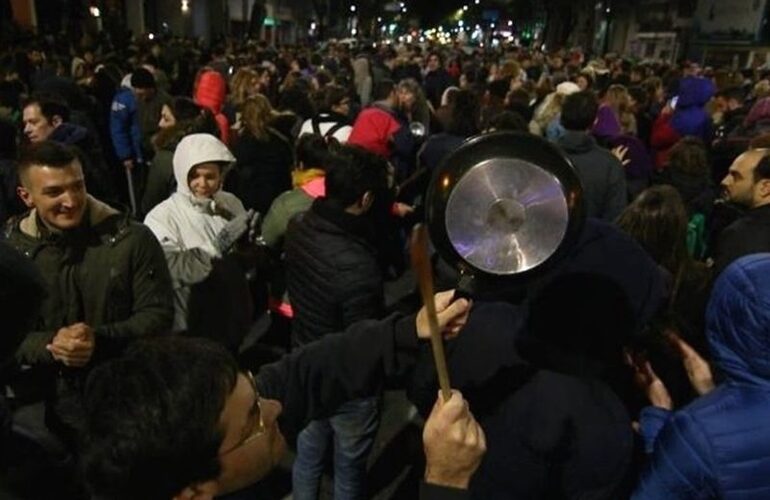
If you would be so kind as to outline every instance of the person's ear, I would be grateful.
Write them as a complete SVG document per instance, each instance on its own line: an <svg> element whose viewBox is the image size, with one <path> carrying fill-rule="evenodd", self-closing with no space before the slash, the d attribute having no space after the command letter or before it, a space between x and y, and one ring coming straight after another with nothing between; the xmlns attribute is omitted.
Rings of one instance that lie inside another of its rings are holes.
<svg viewBox="0 0 770 500"><path fill-rule="evenodd" d="M770 179L764 179L759 182L758 190L760 197L764 199L766 198L770 198Z"/></svg>
<svg viewBox="0 0 770 500"><path fill-rule="evenodd" d="M363 212L365 212L369 210L373 204L375 196L371 191L366 191L360 200L360 205Z"/></svg>
<svg viewBox="0 0 770 500"><path fill-rule="evenodd" d="M213 500L218 492L217 482L213 480L202 483L199 483L188 486L179 493L173 497L173 500Z"/></svg>
<svg viewBox="0 0 770 500"><path fill-rule="evenodd" d="M16 192L19 197L28 208L34 208L34 203L31 194L28 189L22 186L18 186Z"/></svg>

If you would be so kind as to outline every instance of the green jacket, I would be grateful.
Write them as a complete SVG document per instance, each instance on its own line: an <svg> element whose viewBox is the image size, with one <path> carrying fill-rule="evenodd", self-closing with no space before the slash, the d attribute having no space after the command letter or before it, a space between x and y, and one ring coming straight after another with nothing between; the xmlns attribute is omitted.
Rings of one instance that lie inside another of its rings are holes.
<svg viewBox="0 0 770 500"><path fill-rule="evenodd" d="M89 196L83 227L67 235L52 234L40 225L35 210L9 222L6 234L9 243L34 261L47 281L48 293L34 332L29 333L17 352L19 363L31 365L56 363L45 347L52 340L59 328L83 321L95 330L95 352L90 365L119 354L132 339L169 332L173 318L172 285L164 255L155 237L146 226L132 221L128 216Z"/></svg>
<svg viewBox="0 0 770 500"><path fill-rule="evenodd" d="M272 204L262 224L262 235L266 243L271 247L275 248L282 247L283 239L285 235L289 221L297 214L308 210L312 204L314 199L301 189L296 188L279 195Z"/></svg>

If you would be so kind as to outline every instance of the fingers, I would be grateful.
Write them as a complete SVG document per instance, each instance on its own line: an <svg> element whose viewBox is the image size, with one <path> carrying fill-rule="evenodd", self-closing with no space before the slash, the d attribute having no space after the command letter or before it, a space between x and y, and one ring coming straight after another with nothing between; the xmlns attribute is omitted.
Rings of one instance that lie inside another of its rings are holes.
<svg viewBox="0 0 770 500"><path fill-rule="evenodd" d="M683 359L701 358L699 354L686 342L678 335L672 332L668 332L666 336L668 341L676 348Z"/></svg>
<svg viewBox="0 0 770 500"><path fill-rule="evenodd" d="M451 303L455 293L454 289L441 292L435 294L434 299L436 310L438 312L445 310L447 306Z"/></svg>
<svg viewBox="0 0 770 500"><path fill-rule="evenodd" d="M46 348L56 360L62 362L65 366L80 367L85 366L90 360L93 353L93 346L88 346L83 343L84 345L74 349L66 346L51 344L47 345Z"/></svg>
<svg viewBox="0 0 770 500"><path fill-rule="evenodd" d="M470 302L465 299L459 299L452 302L437 314L440 328L442 329L454 321L466 321L462 317L470 311Z"/></svg>

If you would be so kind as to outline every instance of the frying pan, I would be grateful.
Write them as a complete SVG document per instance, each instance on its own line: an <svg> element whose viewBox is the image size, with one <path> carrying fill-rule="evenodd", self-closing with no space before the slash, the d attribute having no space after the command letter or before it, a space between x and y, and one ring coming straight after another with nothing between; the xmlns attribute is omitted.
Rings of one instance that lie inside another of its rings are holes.
<svg viewBox="0 0 770 500"><path fill-rule="evenodd" d="M520 132L497 132L471 138L447 157L433 174L426 196L426 218L432 243L441 257L464 276L465 293L524 285L544 272L567 252L580 233L585 219L582 186L573 165L560 149L543 138Z"/></svg>

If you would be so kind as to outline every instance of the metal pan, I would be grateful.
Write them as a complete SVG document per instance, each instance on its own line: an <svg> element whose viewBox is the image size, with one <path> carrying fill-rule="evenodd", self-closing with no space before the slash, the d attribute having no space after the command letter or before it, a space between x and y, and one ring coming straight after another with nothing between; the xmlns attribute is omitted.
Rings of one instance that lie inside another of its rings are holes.
<svg viewBox="0 0 770 500"><path fill-rule="evenodd" d="M442 258L464 275L474 278L474 286L492 287L519 285L540 274L568 250L581 231L585 216L581 183L569 159L554 145L542 138L525 133L500 132L471 138L447 157L433 174L426 198L426 217L432 242Z"/></svg>

